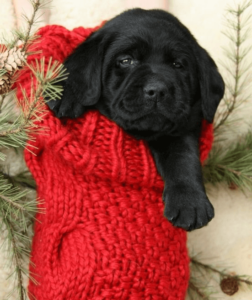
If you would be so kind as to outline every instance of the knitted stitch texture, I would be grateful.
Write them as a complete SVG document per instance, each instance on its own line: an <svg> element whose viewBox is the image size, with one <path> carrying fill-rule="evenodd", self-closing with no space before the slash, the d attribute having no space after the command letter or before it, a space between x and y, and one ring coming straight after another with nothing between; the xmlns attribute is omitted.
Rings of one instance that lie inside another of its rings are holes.
<svg viewBox="0 0 252 300"><path fill-rule="evenodd" d="M36 181L38 189L38 197L45 201L39 206L45 208L45 214L37 214L31 257L30 272L39 284L30 281L29 286L30 299L47 300L75 300L79 299L106 300L117 299L124 300L184 300L189 278L189 261L186 245L186 231L174 227L164 217L162 195L164 184L156 169L154 161L145 141L135 139L127 134L113 122L96 111L90 111L80 118L60 120L54 117L53 113L48 110L40 124L44 129L32 144L35 148L31 148L35 155L26 150L25 155L26 162ZM30 56L28 64L38 58L44 55L47 63L50 56L61 62L72 52L74 48L90 34L93 30L81 28L70 31L56 25L43 27L38 33L41 37L36 46L42 53ZM212 126L203 121L202 134L200 142L201 160L206 158L212 143ZM27 68L21 75L19 82L29 93L30 83L30 73ZM21 102L21 92L18 86L17 94Z"/></svg>

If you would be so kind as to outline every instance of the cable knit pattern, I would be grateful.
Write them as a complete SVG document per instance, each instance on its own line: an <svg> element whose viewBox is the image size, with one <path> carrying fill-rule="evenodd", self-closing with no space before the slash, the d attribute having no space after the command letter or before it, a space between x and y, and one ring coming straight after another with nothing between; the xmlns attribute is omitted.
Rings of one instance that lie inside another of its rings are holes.
<svg viewBox="0 0 252 300"><path fill-rule="evenodd" d="M37 214L32 250L30 269L38 284L30 281L29 286L30 300L35 296L37 300L75 300L79 299L106 300L118 299L141 300L184 300L189 278L189 261L186 245L186 232L171 225L163 216L164 206L162 200L163 182L156 169L154 161L145 142L137 140L127 134L113 122L96 111L90 111L80 118L73 120L58 120L49 110L40 124L44 129L32 144L34 154L26 150L25 159L37 183L39 198L45 200L39 206L45 209L45 214ZM37 46L43 52L29 57L29 63L44 55L47 62L50 56L62 62L73 50L82 41L91 33L91 29L78 28L72 31L56 25L43 27L38 33L41 37ZM205 159L211 147L212 139L212 126L203 121L202 137L200 141L201 159ZM30 73L28 69L23 71L19 81L29 93L30 81ZM17 93L21 102L21 93L19 87Z"/></svg>

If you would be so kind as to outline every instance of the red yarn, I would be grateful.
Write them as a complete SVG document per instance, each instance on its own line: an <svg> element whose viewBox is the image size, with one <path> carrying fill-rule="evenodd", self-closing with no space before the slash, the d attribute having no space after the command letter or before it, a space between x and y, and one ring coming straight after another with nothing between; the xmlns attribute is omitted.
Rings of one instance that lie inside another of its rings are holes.
<svg viewBox="0 0 252 300"><path fill-rule="evenodd" d="M186 245L186 232L171 225L163 216L163 204L162 200L163 182L157 171L151 154L144 141L138 141L128 135L114 123L96 111L90 111L80 118L73 120L59 120L49 111L39 125L46 129L35 140L32 150L35 154L25 150L25 159L37 183L39 198L45 201L38 205L46 209L46 214L37 214L32 250L30 272L39 284L30 281L29 286L30 299L34 296L39 300L75 300L79 299L106 300L116 299L145 300L184 300L189 278L189 262ZM37 33L42 36L37 47L43 51L29 58L29 63L42 56L48 61L50 56L62 62L71 51L90 34L93 30L81 28L70 31L60 26L46 26ZM204 122L200 143L201 159L205 159L212 143L212 127ZM19 81L28 92L30 85L30 73L28 69L23 71ZM21 100L21 92L19 87L18 96Z"/></svg>

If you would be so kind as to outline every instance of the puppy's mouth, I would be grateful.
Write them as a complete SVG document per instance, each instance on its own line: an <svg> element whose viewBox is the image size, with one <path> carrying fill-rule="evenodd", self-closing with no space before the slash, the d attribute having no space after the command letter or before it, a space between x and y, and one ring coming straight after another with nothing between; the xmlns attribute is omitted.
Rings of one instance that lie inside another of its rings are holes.
<svg viewBox="0 0 252 300"><path fill-rule="evenodd" d="M169 117L169 113L162 109L157 101L148 102L143 104L143 102L141 101L135 100L134 102L132 101L121 101L118 105L118 113L122 116L120 117L125 118L132 121L139 121L143 119L144 118L149 117L149 115L156 115L160 114L167 118Z"/></svg>
<svg viewBox="0 0 252 300"><path fill-rule="evenodd" d="M160 124L157 122L151 126L150 125L146 127L143 123L141 127L141 121L138 120L137 125L131 124L131 125L128 129L124 129L129 133L137 138L143 139L150 140L159 136L162 136L164 133L167 134L175 136L179 134L177 130L177 126L175 123L169 122L162 123Z"/></svg>
<svg viewBox="0 0 252 300"><path fill-rule="evenodd" d="M141 138L147 138L155 136L160 135L165 132L168 133L172 134L177 126L176 125L176 124L167 119L167 117L157 112L151 112L148 114L144 114L143 116L139 117L139 116L133 120L130 120L126 118L121 118L117 119L117 123L125 130L130 134L136 137Z"/></svg>
<svg viewBox="0 0 252 300"><path fill-rule="evenodd" d="M124 104L124 101L122 101L117 105L117 113L122 119L127 120L133 122L137 124L145 121L150 124L159 120L164 124L168 122L177 123L184 123L187 115L189 114L189 107L183 104L178 107L172 107L171 106L169 110L162 102L154 101L151 103L137 103L137 101L133 102L131 108L129 103Z"/></svg>
<svg viewBox="0 0 252 300"><path fill-rule="evenodd" d="M145 106L139 105L134 105L130 111L122 105L118 106L117 115L115 119L118 125L122 127L126 131L137 138L149 140L156 137L160 136L165 133L173 136L177 136L181 134L181 129L185 124L187 122L187 118L184 109L180 110L168 112L162 105L155 104L151 109Z"/></svg>

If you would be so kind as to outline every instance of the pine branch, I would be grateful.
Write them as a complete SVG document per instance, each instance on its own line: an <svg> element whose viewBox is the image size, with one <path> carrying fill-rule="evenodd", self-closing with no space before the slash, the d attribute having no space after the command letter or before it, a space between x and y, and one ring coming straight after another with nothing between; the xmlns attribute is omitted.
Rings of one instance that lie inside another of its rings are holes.
<svg viewBox="0 0 252 300"><path fill-rule="evenodd" d="M232 98L231 103L227 105L227 110L223 115L220 121L215 125L214 130L217 131L219 127L223 125L229 116L233 111L237 100L237 96L239 95L238 87L240 76L239 75L240 68L240 64L241 60L239 55L241 43L240 38L241 25L240 24L240 6L238 5L237 23L237 27L236 32L237 32L236 41L236 53L234 59L235 67L234 86L234 91L232 94Z"/></svg>
<svg viewBox="0 0 252 300"><path fill-rule="evenodd" d="M205 264L203 264L203 263L199 261L194 258L191 258L191 263L192 263L198 266L203 268L204 269L209 270L213 272L217 273L222 276L225 277L223 276L227 276L227 273L226 273L215 268L209 265Z"/></svg>
<svg viewBox="0 0 252 300"><path fill-rule="evenodd" d="M245 20L247 9L251 6L252 2L251 0L237 5L237 9L229 9L226 16L227 26L232 32L224 32L224 35L232 42L231 50L225 50L226 55L229 61L234 65L233 68L225 64L222 64L225 69L226 69L233 79L233 83L226 82L226 92L223 100L222 105L220 105L216 115L215 122L214 130L216 135L221 134L219 129L223 127L223 125L227 125L227 121L228 121L235 110L237 108L246 100L244 95L242 95L244 89L248 83L247 74L250 70L250 64L245 69L243 66L243 62L247 57L252 47L244 48L243 44L246 40L249 30L245 28L247 27L250 20L251 16L250 14ZM246 79L242 80L242 77Z"/></svg>
<svg viewBox="0 0 252 300"><path fill-rule="evenodd" d="M24 171L16 175L10 175L2 171L0 171L0 176L2 175L4 179L6 179L8 183L9 183L16 187L23 187L28 188L34 190L36 190L36 183L29 171Z"/></svg>
<svg viewBox="0 0 252 300"><path fill-rule="evenodd" d="M2 216L8 216L10 213L10 218L14 217L17 218L24 219L25 215L28 216L33 216L37 210L37 205L35 200L33 201L28 201L27 198L29 191L25 189L21 190L20 188L16 187L9 183L7 181L4 177L0 175L0 205L2 209L6 213Z"/></svg>
<svg viewBox="0 0 252 300"><path fill-rule="evenodd" d="M213 279L213 275L216 274L218 277L217 283L220 285L222 292L231 295L235 294L239 290L239 286L242 284L252 287L252 281L249 279L243 279L244 276L238 275L234 275L230 272L224 270L220 270L208 264L205 264L201 262L194 257L191 260L191 271L194 275L198 272L200 276L199 277L200 279L198 283L191 286L191 288L189 284L189 288L196 292L200 299L208 299L209 296L203 292L204 286L208 285L209 280ZM191 285L191 278L190 283Z"/></svg>
<svg viewBox="0 0 252 300"><path fill-rule="evenodd" d="M238 277L238 281L246 284L247 285L248 285L252 286L252 281L246 280L239 278Z"/></svg>
<svg viewBox="0 0 252 300"><path fill-rule="evenodd" d="M15 273L17 277L17 284L19 299L25 299L25 289L23 286L23 276L28 274L23 266L24 255L26 257L29 253L28 249L31 241L28 235L28 226L34 218L35 212L37 211L36 204L36 200L30 201L27 198L28 190L22 190L10 184L0 175L0 213L2 222L2 226L4 224L6 229L8 233L9 251L8 252L11 256L13 262L15 266ZM38 211L43 212L41 209Z"/></svg>
<svg viewBox="0 0 252 300"><path fill-rule="evenodd" d="M190 297L190 289L197 294L197 297L198 295L200 299L206 300L210 300L210 297L208 295L201 291L199 287L198 288L196 284L193 284L195 283L191 280L193 279L190 279L189 284L188 290L190 298L193 300L195 300L195 296L193 299L191 295Z"/></svg>
<svg viewBox="0 0 252 300"><path fill-rule="evenodd" d="M26 62L27 55L35 54L28 51L29 46L32 42L35 46L35 41L40 37L37 35L31 35L31 30L35 23L37 22L35 18L38 12L44 5L41 4L42 0L30 0L33 7L33 12L31 18L23 16L27 24L28 24L26 32L24 33L20 30L15 30L13 33L15 37L15 41L9 42L5 41L7 45L0 47L0 95L8 93L11 89L13 84L17 79L15 76L18 71L23 68ZM19 41L23 43L21 47L16 46ZM3 103L4 97L2 101Z"/></svg>
<svg viewBox="0 0 252 300"><path fill-rule="evenodd" d="M32 32L32 28L33 28L35 24L39 22L40 17L37 16L39 11L43 8L45 8L53 1L51 0L46 1L42 0L30 0L30 2L33 8L33 10L31 18L29 18L25 15L22 15L28 27L24 30L19 28L12 31L12 36L13 36L12 40L7 40L5 37L3 38L4 42L8 49L10 49L16 46L20 43L22 43L22 45L21 49L27 52L30 44L35 42L39 37L38 35L33 35ZM28 54L31 55L31 53Z"/></svg>
<svg viewBox="0 0 252 300"><path fill-rule="evenodd" d="M11 206L13 207L13 209L24 212L26 211L24 207L21 205L17 203L9 198L5 196L3 195L5 194L0 193L0 199L1 199L6 202Z"/></svg>
<svg viewBox="0 0 252 300"><path fill-rule="evenodd" d="M13 224L11 222L7 217L6 219L5 217L4 222L9 233L12 244L13 255L13 259L15 263L16 268L15 269L17 276L18 283L17 285L18 289L18 293L20 300L24 300L26 298L25 293L25 289L23 286L22 264L22 258L19 252L16 240L16 236Z"/></svg>
<svg viewBox="0 0 252 300"><path fill-rule="evenodd" d="M40 95L44 97L45 101L60 99L62 95L63 91L62 85L58 84L60 82L66 79L67 79L68 73L66 73L66 70L62 64L56 61L53 62L51 57L49 59L47 67L47 71L45 71L45 58L43 57L40 61L36 61L36 65L35 66L31 65L29 65L29 67L33 73L37 80L41 86L42 92L41 90Z"/></svg>
<svg viewBox="0 0 252 300"><path fill-rule="evenodd" d="M32 19L27 19L28 26L27 31L25 35L23 40L23 44L21 49L26 52L28 47L29 43L28 44L31 34L31 30L33 25L35 21L35 17L38 11L41 7L41 0L31 0L31 3L33 7L33 12L31 18Z"/></svg>
<svg viewBox="0 0 252 300"><path fill-rule="evenodd" d="M227 149L223 149L223 146L218 145L214 145L214 146L203 168L203 174L205 183L210 183L215 184L219 182L226 182L229 186L234 184L242 190L247 189L252 191L252 132L248 132L247 134L241 137L235 144L231 146Z"/></svg>
<svg viewBox="0 0 252 300"><path fill-rule="evenodd" d="M32 135L41 131L43 128L37 126L37 122L41 120L45 112L45 102L43 97L47 97L47 101L61 97L62 90L62 86L57 84L58 82L65 79L67 75L63 66L63 65L55 61L53 63L51 57L49 60L46 72L45 69L45 60L43 57L40 61L36 61L36 65L28 65L32 72L34 77L31 81L32 82L29 94L24 90L22 89L23 98L22 101L15 100L19 106L20 104L20 112L17 117L13 116L13 105L10 100L4 108L5 113L0 114L0 147L9 147L18 148L27 146L27 139L30 135L30 140L33 141ZM14 119L11 123L7 120ZM36 77L36 83L34 83Z"/></svg>
<svg viewBox="0 0 252 300"><path fill-rule="evenodd" d="M35 42L38 37L37 35L31 35L33 25L35 24L38 10L43 6L39 0L31 0L33 7L33 13L30 19L26 18L28 26L26 31L18 30L14 31L14 37L13 41L5 46L0 47L0 148L14 148L25 147L28 137L31 141L33 135L41 130L36 123L43 117L45 106L43 98L43 93L49 91L51 83L56 81L55 76L59 74L62 67L55 68L55 64L49 67L47 74L49 74L45 79L45 74L41 74L41 78L36 78L37 72L36 67L42 67L39 61L35 68L32 68L33 73L33 77L30 91L22 90L23 96L22 103L10 94L12 84L17 81L17 75L20 69L24 66L27 56L35 53L28 52L29 45ZM34 221L35 213L44 211L37 208L37 203L36 199L30 200L27 198L28 194L28 190L20 189L20 185L29 185L32 180L21 176L11 176L0 172L0 220L2 220L2 227L8 235L4 242L8 242L9 248L8 252L14 265L14 274L16 274L17 281L16 286L18 290L18 296L20 300L26 299L26 290L23 283L23 276L31 276L23 265L24 258L28 257L31 242L31 238L29 235L28 228ZM14 105L13 100L21 106L19 112L14 114ZM24 44L20 47L15 47L20 40ZM0 159L4 160L5 155L0 152ZM61 90L56 88L54 94ZM13 97L6 97L7 94Z"/></svg>

